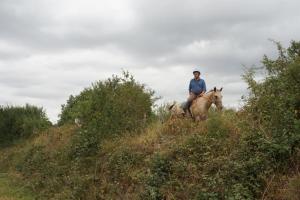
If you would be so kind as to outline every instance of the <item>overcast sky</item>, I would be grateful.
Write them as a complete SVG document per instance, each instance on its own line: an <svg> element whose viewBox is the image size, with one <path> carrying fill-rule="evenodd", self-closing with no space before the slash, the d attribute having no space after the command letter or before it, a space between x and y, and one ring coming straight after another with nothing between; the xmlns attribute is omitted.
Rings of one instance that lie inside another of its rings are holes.
<svg viewBox="0 0 300 200"><path fill-rule="evenodd" d="M52 121L56 121L60 110L60 105L66 102L69 95L76 94L96 80L103 80L114 74L121 74L122 69L129 70L136 78L140 82L155 90L156 94L163 97L161 103L175 100L182 101L187 97L187 87L194 67L199 66L208 88L224 86L224 104L228 107L236 107L241 104L240 97L246 93L246 87L241 78L243 71L243 66L260 66L260 61L263 55L276 56L276 51L269 38L279 41L286 46L291 39L300 40L300 0L294 0L187 0L5 0L0 0L0 105L21 105L28 103L44 107Z"/></svg>

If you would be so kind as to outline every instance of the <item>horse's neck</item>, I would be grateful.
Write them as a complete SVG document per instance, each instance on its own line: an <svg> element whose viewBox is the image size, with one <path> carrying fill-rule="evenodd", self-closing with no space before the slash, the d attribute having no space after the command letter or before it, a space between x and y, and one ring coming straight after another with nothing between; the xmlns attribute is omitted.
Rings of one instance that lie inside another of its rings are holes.
<svg viewBox="0 0 300 200"><path fill-rule="evenodd" d="M205 99L205 106L207 110L211 107L212 103L212 97L213 93L211 92L207 92L209 93L204 94L204 98L202 99Z"/></svg>

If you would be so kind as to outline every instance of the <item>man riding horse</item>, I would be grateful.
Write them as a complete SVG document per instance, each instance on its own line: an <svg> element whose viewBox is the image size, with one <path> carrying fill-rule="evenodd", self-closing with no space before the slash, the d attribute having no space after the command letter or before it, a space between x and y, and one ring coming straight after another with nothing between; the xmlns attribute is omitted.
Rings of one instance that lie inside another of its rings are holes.
<svg viewBox="0 0 300 200"><path fill-rule="evenodd" d="M200 78L200 70L198 69L193 70L194 78L190 81L189 88L189 96L186 102L182 104L174 102L169 108L171 114L170 119L185 117L189 117L189 114L195 121L206 120L208 117L208 112L213 103L220 112L223 108L222 99L223 98L222 93L223 88L218 89L215 87L207 93L206 90L206 85L204 80Z"/></svg>
<svg viewBox="0 0 300 200"><path fill-rule="evenodd" d="M192 79L191 80L189 84L189 96L186 103L185 104L183 108L185 113L187 114L188 112L191 116L190 106L191 107L193 100L197 98L198 96L202 96L205 94L206 90L206 84L204 80L200 78L200 74L201 74L200 70L196 68L193 71L194 78Z"/></svg>

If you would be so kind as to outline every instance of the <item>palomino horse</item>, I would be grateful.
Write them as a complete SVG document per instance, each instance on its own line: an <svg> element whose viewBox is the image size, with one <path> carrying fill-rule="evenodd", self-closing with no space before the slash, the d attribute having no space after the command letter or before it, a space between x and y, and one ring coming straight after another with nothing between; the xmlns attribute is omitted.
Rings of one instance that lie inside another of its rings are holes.
<svg viewBox="0 0 300 200"><path fill-rule="evenodd" d="M220 89L216 89L216 86L214 89L208 92L202 96L197 98L193 101L191 106L190 109L192 116L196 121L203 120L207 119L208 113L208 111L212 104L215 104L218 110L222 110L223 107L222 102L222 96L221 91L222 93L222 88ZM179 103L175 103L168 108L171 112L171 118L183 116L187 116L187 115L183 110L183 105L177 104Z"/></svg>

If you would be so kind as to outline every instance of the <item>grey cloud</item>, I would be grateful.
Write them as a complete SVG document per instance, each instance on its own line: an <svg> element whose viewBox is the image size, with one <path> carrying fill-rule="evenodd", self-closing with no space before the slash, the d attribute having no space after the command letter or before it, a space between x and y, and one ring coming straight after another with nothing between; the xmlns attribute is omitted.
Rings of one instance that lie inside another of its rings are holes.
<svg viewBox="0 0 300 200"><path fill-rule="evenodd" d="M243 66L261 65L259 61L264 53L272 56L276 55L276 50L268 38L280 41L286 46L291 39L299 40L300 30L298 25L300 18L298 10L300 3L295 0L282 1L284 0L249 1L231 0L227 1L217 0L190 0L182 1L166 0L162 1L156 0L103 0L99 1L43 0L28 0L24 1L10 0L1 0L0 5L0 88L5 97L0 98L0 104L9 102L13 104L27 102L45 106L50 115L52 120L56 119L60 106L70 94L77 94L85 87L89 86L91 82L109 77L111 74L120 73L121 68L131 71L136 77L139 82L145 83L163 97L162 101L170 101L174 99L182 101L186 98L187 86L188 82L191 77L191 71L194 66L200 66L203 71L203 75L209 88L224 86L224 100L226 106L238 106L240 97L246 92L246 86L240 78L243 71Z"/></svg>

